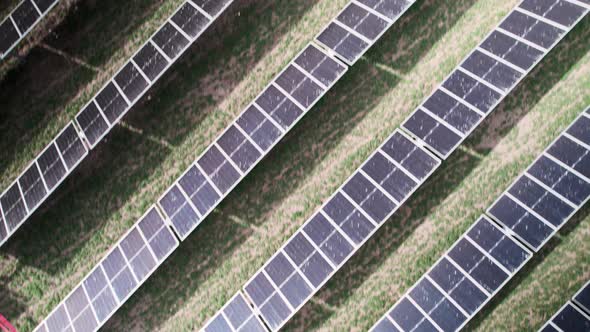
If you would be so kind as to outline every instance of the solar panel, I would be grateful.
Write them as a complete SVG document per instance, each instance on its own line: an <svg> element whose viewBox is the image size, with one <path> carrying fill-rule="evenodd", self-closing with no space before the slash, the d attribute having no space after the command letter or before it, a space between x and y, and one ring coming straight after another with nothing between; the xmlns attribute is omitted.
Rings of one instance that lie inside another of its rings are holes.
<svg viewBox="0 0 590 332"><path fill-rule="evenodd" d="M0 59L5 58L8 54L48 12L52 8L57 4L58 0L24 0L8 15L0 25Z"/></svg>
<svg viewBox="0 0 590 332"><path fill-rule="evenodd" d="M286 243L245 285L244 292L271 330L278 330L304 305L377 229L413 192L438 166L440 162L400 131L396 131L349 179Z"/></svg>
<svg viewBox="0 0 590 332"><path fill-rule="evenodd" d="M74 169L87 153L86 148L82 142L73 124L71 122L39 155L26 169L9 187L0 197L0 204L4 226L0 231L0 244L4 243L24 222L55 189Z"/></svg>
<svg viewBox="0 0 590 332"><path fill-rule="evenodd" d="M486 216L482 216L452 247L389 311L374 327L371 331L422 330L455 331L461 329L524 265L532 257L532 253L489 220Z"/></svg>
<svg viewBox="0 0 590 332"><path fill-rule="evenodd" d="M526 0L518 6L462 61L461 65L446 78L443 83L410 117L402 126L413 135L421 140L441 158L446 159L495 107L530 71L571 28L584 17L588 10L580 5L561 0L540 1L536 0Z"/></svg>
<svg viewBox="0 0 590 332"><path fill-rule="evenodd" d="M225 332L229 331L244 332L266 332L267 330L252 309L245 299L242 293L238 292L218 313L216 313L206 326L200 331L209 332Z"/></svg>
<svg viewBox="0 0 590 332"><path fill-rule="evenodd" d="M159 200L159 205L179 236L184 239L195 229L206 216L265 155L313 106L339 79L346 71L348 67L310 43L263 91L214 142L167 191Z"/></svg>
<svg viewBox="0 0 590 332"><path fill-rule="evenodd" d="M49 332L58 331L97 331L108 319L139 287L176 248L179 242L169 227L154 206L125 234L122 240L111 249L107 255L57 307L39 326L36 330Z"/></svg>
<svg viewBox="0 0 590 332"><path fill-rule="evenodd" d="M488 210L488 214L513 232L522 241L535 251L539 250L590 197L590 181L587 176L590 172L590 146L586 145L576 137L590 136L590 126L586 125L588 118L582 114L571 126L550 145L547 149L528 169Z"/></svg>
<svg viewBox="0 0 590 332"><path fill-rule="evenodd" d="M572 300L573 302L588 314L590 314L590 281L589 281L575 294Z"/></svg>
<svg viewBox="0 0 590 332"><path fill-rule="evenodd" d="M413 0L352 0L340 13L316 38L316 42L332 50L340 58L348 64L352 66L395 22L414 2Z"/></svg>
<svg viewBox="0 0 590 332"><path fill-rule="evenodd" d="M100 91L75 117L75 124L69 123L14 183L0 197L0 204L5 212L6 234L0 231L0 246L21 225L88 153L88 150L94 148L104 137L175 61L200 35L232 1L200 1L217 14L213 16L204 8L199 8L194 1L186 1L115 75ZM20 6L26 6L12 14L18 16L17 25L30 21L33 3L27 0ZM0 25L0 51L3 46L5 38L9 38L12 30L5 22ZM35 5L46 10L58 1L35 0Z"/></svg>
<svg viewBox="0 0 590 332"><path fill-rule="evenodd" d="M590 316L574 305L570 302L567 302L539 331L544 332L556 331L565 332L569 332L590 331Z"/></svg>

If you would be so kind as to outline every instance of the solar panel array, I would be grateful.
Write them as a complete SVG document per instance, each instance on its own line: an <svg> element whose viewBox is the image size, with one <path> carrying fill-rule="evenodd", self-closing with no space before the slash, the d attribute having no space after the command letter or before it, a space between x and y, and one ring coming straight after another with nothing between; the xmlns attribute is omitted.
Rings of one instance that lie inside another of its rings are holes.
<svg viewBox="0 0 590 332"><path fill-rule="evenodd" d="M157 206L165 217L165 221L181 240L185 239L213 209L270 150L319 100L344 74L349 69L346 65L314 43L310 43L272 81L221 135L202 154L166 192L159 200ZM403 141L411 158L407 160L396 155L389 157L393 159L398 158L400 165L400 179L407 180L401 172L409 172L404 168L413 169L417 174L405 176L414 179L409 182L410 187L430 166L427 161L435 159L424 151L412 145L406 137L395 137ZM49 331L61 331L67 328L68 323L59 312L67 311L67 302L72 293L38 328L47 327ZM97 121L104 120L102 115L87 118L86 137L91 136L100 139L102 132L93 129ZM113 313L139 285L147 279L150 273L136 279L136 283L128 284L123 298L112 308ZM243 327L230 319L215 324L231 325L233 329L250 328L257 325L255 319L248 323ZM102 110L100 95L85 108L97 112ZM386 9L380 8L402 3L398 0L383 0L376 8L387 13ZM92 324L75 330L98 329L108 318L96 317L97 327ZM56 314L62 325L50 325L49 322ZM398 12L397 19L413 2L403 2L407 6ZM134 91L134 83L130 83L128 91ZM109 104L123 105L116 100ZM124 238L116 247L123 246ZM80 305L76 305L75 310L80 311ZM405 194L399 193L400 199ZM91 272L87 279L93 277ZM234 301L240 301L238 296Z"/></svg>
<svg viewBox="0 0 590 332"><path fill-rule="evenodd" d="M234 0L191 0L183 3L177 10L103 88L76 116L74 122L70 122L54 140L39 155L7 190L0 196L1 208L5 223L0 226L0 245L2 245L73 170L82 160L119 121L159 78Z"/></svg>
<svg viewBox="0 0 590 332"><path fill-rule="evenodd" d="M590 280L579 290L577 294L560 309L538 332L569 332L590 331Z"/></svg>
<svg viewBox="0 0 590 332"><path fill-rule="evenodd" d="M420 280L407 294L403 296L373 328L374 332L391 331L408 331L427 327L434 331L455 331L461 329L524 265L532 256L532 251L538 251L590 198L590 180L582 175L590 172L590 120L589 113L584 112L550 146L513 184L492 206L487 212L488 216L482 216ZM580 302L590 301L590 288L588 294L580 293ZM576 197L575 205L558 192Z"/></svg>
<svg viewBox="0 0 590 332"><path fill-rule="evenodd" d="M4 59L8 54L34 27L58 2L60 0L23 0L4 20L0 25L0 59Z"/></svg>
<svg viewBox="0 0 590 332"><path fill-rule="evenodd" d="M139 287L173 251L178 245L177 239L154 206L127 232L123 238L93 270L48 316L36 329L37 332L65 331L95 331L108 320L111 316Z"/></svg>
<svg viewBox="0 0 590 332"><path fill-rule="evenodd" d="M278 330L302 307L384 222L465 138L526 75L588 12L588 7L561 0L549 1L523 0L502 22L461 64L425 102L404 122L403 127L410 135L397 130L287 242L244 286L244 294L270 330ZM482 260L475 268L483 285L472 281L473 292L480 291L481 303L471 303L471 309L455 305L455 312L444 312L456 318L449 326L460 327L530 258L531 253L488 220L484 219L477 225L479 232L487 231L480 237L474 234L460 243L455 258L468 267ZM347 61L354 61L365 48L352 46L365 45L353 42L356 34L352 31L363 24L344 27L347 16L358 17L362 15L340 15L318 36L319 42L327 46ZM441 296L445 292L438 289L427 295L430 279L423 283L422 296ZM348 32L339 34L341 42L326 42L339 28ZM445 308L455 300L445 295L443 300ZM497 273L492 278L481 271ZM499 252L498 246L511 251ZM436 325L430 318L426 324ZM470 281L476 280L470 275Z"/></svg>

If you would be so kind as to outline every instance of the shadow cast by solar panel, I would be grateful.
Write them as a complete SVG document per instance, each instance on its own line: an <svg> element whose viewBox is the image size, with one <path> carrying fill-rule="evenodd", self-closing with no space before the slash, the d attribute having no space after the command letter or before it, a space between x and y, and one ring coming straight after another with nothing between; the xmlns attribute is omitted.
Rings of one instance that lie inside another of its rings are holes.
<svg viewBox="0 0 590 332"><path fill-rule="evenodd" d="M172 315L177 307L188 300L219 267L230 256L248 239L259 225L267 221L267 214L293 192L312 170L318 166L364 116L377 105L382 98L399 84L399 78L375 67L374 62L387 63L394 68L398 60L405 64L403 71L409 70L412 63L416 64L476 0L466 0L449 3L441 3L431 0L419 4L417 9L411 11L382 38L378 45L379 50L368 54L368 60L359 62L331 92L293 130L273 151L225 200L189 238L185 240L164 266L153 276L107 325L109 330L130 330L137 327L155 329ZM401 55L401 59L391 59L391 52L395 52L400 40L410 40L427 33L433 39L418 45ZM194 312L201 323L213 312ZM432 20L434 24L427 26L420 23L422 19ZM303 216L296 214L291 217L301 221ZM235 285L235 289L225 291L233 293L241 285Z"/></svg>
<svg viewBox="0 0 590 332"><path fill-rule="evenodd" d="M146 20L153 15L162 4L162 0L135 1L123 2L115 0L104 1L81 1L66 13L63 21L56 26L53 32L34 30L39 34L47 33L46 37L37 45L19 59L16 64L0 63L0 73L4 70L3 66L10 66L9 70L0 80L0 131L2 135L0 142L0 149L3 153L0 159L0 170L10 170L12 162L22 164L17 168L22 169L50 140L47 136L48 125L58 117L72 118L90 95L84 91L102 76L99 69L111 60L112 55L132 40L134 35ZM12 176L2 176L4 184L13 180ZM64 5L60 4L51 12L61 10ZM42 146L36 147L30 146L42 142ZM62 128L51 129L54 134ZM97 84L94 89L101 88Z"/></svg>
<svg viewBox="0 0 590 332"><path fill-rule="evenodd" d="M0 278L0 306L4 308L0 313L3 316L10 320L10 317L17 317L24 313L26 309L25 300L18 295L11 291L6 285L9 281L4 278Z"/></svg>
<svg viewBox="0 0 590 332"><path fill-rule="evenodd" d="M563 241L558 237L554 237L537 253L533 257L513 279L503 288L465 328L467 330L474 330L481 325L484 320L515 290L522 282L526 280L533 271L537 269L539 265L543 263L544 259L554 251ZM585 205L559 232L559 234L566 236L575 230L579 225L583 221L590 215L590 205ZM539 305L535 303L530 303L532 309ZM582 281L578 286L573 288L576 289L582 286ZM554 292L559 292L559 289L555 289ZM570 295L574 295L573 291ZM565 296L568 298L572 296Z"/></svg>
<svg viewBox="0 0 590 332"><path fill-rule="evenodd" d="M54 276L59 274L85 246L90 241L97 241L97 234L102 235L104 224L110 219L125 219L129 226L138 216L120 215L118 211L126 204L131 204L134 213L143 213L170 184L177 175L162 175L158 169L170 153L171 149L180 146L195 127L207 127L211 122L201 123L208 118L215 118L221 104L267 53L274 49L281 37L295 26L307 11L317 4L316 0L276 3L272 0L240 1L229 8L227 13L204 34L192 49L185 54L129 114L123 121L126 126L118 126L107 137L105 143L99 145L69 178L14 236L0 250L3 256L16 256L21 265L10 274L16 275L26 268L36 268ZM182 162L185 166L198 155L198 151L186 151ZM213 68L224 68L230 72L221 83ZM151 194L143 195L140 202L129 202L130 198L140 191L147 189ZM206 146L211 139L204 136L200 146ZM113 243L118 236L98 238L99 242L109 238ZM0 304L0 312L6 309Z"/></svg>
<svg viewBox="0 0 590 332"><path fill-rule="evenodd" d="M397 249L428 215L446 199L477 166L483 158L466 151L475 151L480 155L487 156L494 148L520 121L532 107L540 101L553 86L559 82L574 65L590 51L590 45L584 41L590 39L590 20L585 20L570 33L543 61L498 107L463 144L466 149L458 149L413 196L353 257L320 291L285 327L285 330L299 330L306 331L318 327L332 315L332 308L338 308L390 257L397 254ZM410 286L426 271L415 271L412 275L406 276L405 283ZM398 299L390 298L387 307ZM496 123L502 123L501 128L492 126ZM371 325L357 327L363 329L369 329ZM434 261L425 266L431 266Z"/></svg>

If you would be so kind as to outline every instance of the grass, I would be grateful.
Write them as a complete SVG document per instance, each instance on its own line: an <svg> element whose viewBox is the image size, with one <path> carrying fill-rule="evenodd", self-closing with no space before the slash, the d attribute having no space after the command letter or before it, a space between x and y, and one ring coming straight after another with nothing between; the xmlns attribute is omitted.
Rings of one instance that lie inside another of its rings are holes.
<svg viewBox="0 0 590 332"><path fill-rule="evenodd" d="M201 327L346 178L515 4L518 0L420 0L326 96L188 239L108 323L104 330L191 330ZM241 1L175 65L107 138L0 252L0 311L23 331L31 330L90 270L103 255L266 84L348 1L338 0L260 1ZM366 330L429 268L513 180L590 101L590 21L587 17L443 165L435 174L292 320L286 330ZM5 63L0 71L5 73L0 83L1 180L4 189L33 157L182 1L104 1L97 4L82 2L62 8L63 20L36 46L20 50L21 58ZM590 217L586 208L468 325L471 330L537 330L590 276ZM45 44L87 64L82 66L49 51Z"/></svg>

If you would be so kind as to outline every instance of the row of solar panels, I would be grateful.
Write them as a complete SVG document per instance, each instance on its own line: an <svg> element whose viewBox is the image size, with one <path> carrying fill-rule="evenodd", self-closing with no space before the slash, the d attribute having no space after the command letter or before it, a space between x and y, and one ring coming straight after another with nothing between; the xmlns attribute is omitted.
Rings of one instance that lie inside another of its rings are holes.
<svg viewBox="0 0 590 332"><path fill-rule="evenodd" d="M0 25L0 59L5 58L8 54L33 28L58 2L60 0L23 0L4 20Z"/></svg>
<svg viewBox="0 0 590 332"><path fill-rule="evenodd" d="M291 62L275 78L219 137L187 170L166 192L148 214L152 218L165 221L172 228L164 227L184 240L213 209L270 150L319 100L345 73L349 67L312 42ZM36 331L92 331L98 329L127 299L147 278L153 270L162 263L163 259L154 260L146 254L139 257L137 249L129 255L125 255L125 246L143 247L148 236L130 238L133 229L115 247L99 265L66 298L38 327ZM372 4L372 0L353 0L335 20L342 20L349 31L343 36L343 40L358 33L353 31L366 24L367 19L377 17L372 12L387 18L387 28L408 9L413 2L402 0L387 0ZM160 246L166 248L164 257L174 250L178 244L162 237ZM363 17L345 20L352 8L363 13ZM98 296L92 287L101 289L108 301ZM331 50L339 57L343 57L339 52L347 49ZM142 227L143 217L133 228ZM123 261L127 264L117 263L117 268L109 268L118 261ZM356 51L359 57L368 47ZM101 283L99 288L94 280L100 277ZM134 270L135 259L139 267Z"/></svg>
<svg viewBox="0 0 590 332"><path fill-rule="evenodd" d="M0 213L4 222L0 224L0 245L7 241L57 187L116 124L159 78L234 0L191 0L183 3L177 10L84 108L76 116L74 121L69 123L55 139L38 156L6 191L0 195Z"/></svg>
<svg viewBox="0 0 590 332"><path fill-rule="evenodd" d="M455 331L464 326L526 263L559 229L590 199L590 159L590 109L585 112L561 135L550 146L510 187L487 211L487 216L482 216L449 250L388 312L374 327L372 331L406 331L417 329L444 331ZM576 197L575 203L571 201L572 197Z"/></svg>
<svg viewBox="0 0 590 332"><path fill-rule="evenodd" d="M397 130L287 242L247 283L236 298L246 299L253 306L249 310L261 318L270 330L279 330L323 285L429 176L442 162L421 146L426 146L444 160L521 79L586 15L589 9L565 0L543 1L523 0L500 24L461 64L425 102L402 125L411 137ZM486 220L481 220L480 231L486 230L488 237L477 238L463 244L464 248L459 249L484 258L485 251L473 251L475 240L481 240L480 248L503 232ZM243 321L232 322L223 309L211 319L204 331L239 330ZM539 165L541 183L553 178L556 172L551 165ZM496 270L506 276L513 274L519 266L514 262L509 266L499 264ZM530 251L514 242L513 249L520 251L523 260L530 256ZM490 288L482 293L488 297L500 286L491 280ZM461 307L457 312L462 316L461 325L471 316ZM462 132L460 139L454 139L455 132Z"/></svg>
<svg viewBox="0 0 590 332"><path fill-rule="evenodd" d="M590 331L590 280L573 296L572 300L567 302L538 332L567 332Z"/></svg>

